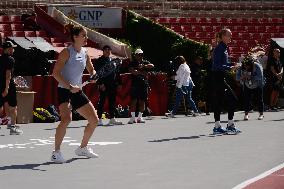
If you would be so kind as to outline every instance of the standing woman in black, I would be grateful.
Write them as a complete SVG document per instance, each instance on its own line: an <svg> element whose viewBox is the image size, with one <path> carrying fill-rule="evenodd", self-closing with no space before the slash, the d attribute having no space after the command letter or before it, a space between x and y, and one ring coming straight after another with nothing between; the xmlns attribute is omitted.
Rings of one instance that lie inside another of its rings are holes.
<svg viewBox="0 0 284 189"><path fill-rule="evenodd" d="M225 79L226 72L236 68L236 67L232 65L229 61L229 57L227 49L228 49L228 45L231 41L232 34L230 30L225 28L220 31L217 36L219 42L215 49L213 53L212 72L212 83L213 81L212 90L213 90L212 99L214 111L215 126L213 130L213 134L237 134L241 132L235 126L233 119L234 115L235 107L237 100L236 96L229 85L227 83ZM228 122L226 130L222 128L220 122L220 116L224 101L227 106L228 114Z"/></svg>

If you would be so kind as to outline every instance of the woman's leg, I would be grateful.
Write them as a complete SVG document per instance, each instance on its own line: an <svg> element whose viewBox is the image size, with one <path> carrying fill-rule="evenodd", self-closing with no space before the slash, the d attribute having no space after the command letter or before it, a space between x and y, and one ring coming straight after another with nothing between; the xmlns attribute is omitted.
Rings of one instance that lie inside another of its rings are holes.
<svg viewBox="0 0 284 189"><path fill-rule="evenodd" d="M195 103L192 98L192 88L193 87L189 86L185 88L187 88L187 91L188 95L187 96L188 102L190 106L196 114L197 112L198 114L198 110Z"/></svg>
<svg viewBox="0 0 284 189"><path fill-rule="evenodd" d="M76 110L78 113L86 119L88 120L88 124L85 128L83 138L80 147L82 148L86 147L89 141L89 140L93 133L98 123L98 116L94 107L92 103L90 102L81 107Z"/></svg>
<svg viewBox="0 0 284 189"><path fill-rule="evenodd" d="M277 91L273 89L270 96L270 106L271 108L275 106L277 102Z"/></svg>
<svg viewBox="0 0 284 189"><path fill-rule="evenodd" d="M55 151L61 150L60 149L60 147L63 139L66 133L66 129L69 124L72 120L72 114L70 104L69 102L65 102L65 103L60 104L59 108L61 120L56 130L55 139Z"/></svg>
<svg viewBox="0 0 284 189"><path fill-rule="evenodd" d="M106 91L100 91L99 99L97 107L97 113L99 118L101 119L103 111L104 103L105 105L105 100L107 95Z"/></svg>
<svg viewBox="0 0 284 189"><path fill-rule="evenodd" d="M264 107L263 96L263 89L264 88L260 87L256 89L256 94L258 106L258 108L260 115L262 115L264 111Z"/></svg>
<svg viewBox="0 0 284 189"><path fill-rule="evenodd" d="M249 113L250 109L251 95L251 90L249 89L245 86L244 87L244 105L245 115L247 115Z"/></svg>
<svg viewBox="0 0 284 189"><path fill-rule="evenodd" d="M180 88L176 88L176 97L175 104L173 108L172 113L174 116L176 114L180 104L181 99L183 96L183 94Z"/></svg>

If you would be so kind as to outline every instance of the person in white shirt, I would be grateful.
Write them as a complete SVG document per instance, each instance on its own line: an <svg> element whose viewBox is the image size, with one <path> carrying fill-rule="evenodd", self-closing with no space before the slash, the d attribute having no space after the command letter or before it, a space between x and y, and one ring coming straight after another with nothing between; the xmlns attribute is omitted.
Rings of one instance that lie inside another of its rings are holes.
<svg viewBox="0 0 284 189"><path fill-rule="evenodd" d="M183 96L187 97L187 101L193 110L194 111L193 116L195 116L198 114L198 110L192 98L192 90L194 86L194 84L190 75L191 71L184 57L182 56L177 56L175 59L175 60L179 66L178 70L176 72L175 80L177 81L176 86L176 97L175 104L172 111L166 116L173 117L174 117L177 112L178 108L179 108L180 102Z"/></svg>

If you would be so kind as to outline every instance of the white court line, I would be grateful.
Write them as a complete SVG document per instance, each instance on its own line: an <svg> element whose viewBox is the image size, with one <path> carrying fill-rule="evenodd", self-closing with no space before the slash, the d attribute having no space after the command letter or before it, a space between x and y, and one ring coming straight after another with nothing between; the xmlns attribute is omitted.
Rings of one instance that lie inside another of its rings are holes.
<svg viewBox="0 0 284 189"><path fill-rule="evenodd" d="M273 173L283 168L284 168L284 163L283 163L279 165L259 175L255 177L245 181L242 183L238 185L231 189L242 189L247 186L259 180L260 180L265 177L272 174Z"/></svg>

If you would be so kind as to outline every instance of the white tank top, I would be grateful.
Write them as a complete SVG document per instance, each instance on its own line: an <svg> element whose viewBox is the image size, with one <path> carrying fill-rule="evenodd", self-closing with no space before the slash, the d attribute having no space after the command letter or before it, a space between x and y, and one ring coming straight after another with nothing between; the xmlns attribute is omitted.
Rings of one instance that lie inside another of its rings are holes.
<svg viewBox="0 0 284 189"><path fill-rule="evenodd" d="M67 48L69 52L69 58L65 64L61 72L62 75L64 79L70 83L72 85L78 85L82 84L82 78L84 69L85 70L87 58L87 49L83 47L82 47L80 52L77 52L72 45ZM62 84L61 85L59 82L58 87L64 88Z"/></svg>

